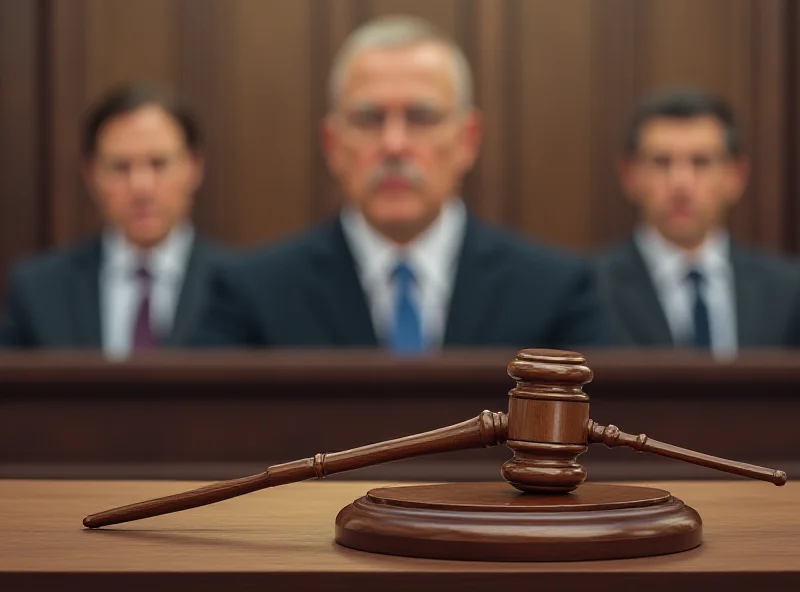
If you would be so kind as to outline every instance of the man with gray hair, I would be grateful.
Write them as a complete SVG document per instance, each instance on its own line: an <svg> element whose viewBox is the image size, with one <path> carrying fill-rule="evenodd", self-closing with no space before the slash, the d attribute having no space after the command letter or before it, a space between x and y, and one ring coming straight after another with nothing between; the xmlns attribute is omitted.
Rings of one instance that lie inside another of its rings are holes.
<svg viewBox="0 0 800 592"><path fill-rule="evenodd" d="M330 108L323 127L324 150L329 168L342 187L345 203L336 219L295 238L244 258L218 275L210 312L198 338L202 346L344 347L384 346L395 352L418 353L449 346L580 347L601 344L606 336L604 317L594 291L589 266L578 259L486 226L469 213L459 195L462 180L476 160L482 135L481 118L473 103L471 68L458 46L423 20L398 15L369 22L350 35L335 60L330 79Z"/></svg>

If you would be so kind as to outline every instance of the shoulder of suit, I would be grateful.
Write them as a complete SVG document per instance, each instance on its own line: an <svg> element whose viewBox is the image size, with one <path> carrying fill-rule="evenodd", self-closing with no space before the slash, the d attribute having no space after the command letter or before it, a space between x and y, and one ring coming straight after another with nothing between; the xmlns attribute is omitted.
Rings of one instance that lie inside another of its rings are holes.
<svg viewBox="0 0 800 592"><path fill-rule="evenodd" d="M737 265L747 265L750 270L754 269L771 275L800 281L800 261L796 258L781 254L769 252L761 249L745 246L738 244L733 244L731 254L735 266Z"/></svg>
<svg viewBox="0 0 800 592"><path fill-rule="evenodd" d="M12 282L38 283L50 279L59 278L62 274L71 270L74 265L86 262L99 264L100 236L95 236L89 239L64 247L53 248L47 251L24 257L13 263L9 271L9 277Z"/></svg>
<svg viewBox="0 0 800 592"><path fill-rule="evenodd" d="M587 267L589 263L589 257L567 249L546 244L523 235L515 231L495 226L473 219L470 223L470 230L475 236L498 256L509 262L542 272L557 274L566 273Z"/></svg>
<svg viewBox="0 0 800 592"><path fill-rule="evenodd" d="M273 270L278 271L289 270L307 265L315 256L335 249L336 235L336 222L327 222L276 241L239 251L228 251L227 258L231 271L238 273L267 273Z"/></svg>
<svg viewBox="0 0 800 592"><path fill-rule="evenodd" d="M600 247L592 256L592 260L596 265L606 269L629 262L636 249L635 243L630 238L624 241L618 242Z"/></svg>
<svg viewBox="0 0 800 592"><path fill-rule="evenodd" d="M236 250L229 245L209 238L201 235L196 235L194 239L193 250L202 253L203 256L208 258L215 262L224 262L229 260L233 260L236 254Z"/></svg>

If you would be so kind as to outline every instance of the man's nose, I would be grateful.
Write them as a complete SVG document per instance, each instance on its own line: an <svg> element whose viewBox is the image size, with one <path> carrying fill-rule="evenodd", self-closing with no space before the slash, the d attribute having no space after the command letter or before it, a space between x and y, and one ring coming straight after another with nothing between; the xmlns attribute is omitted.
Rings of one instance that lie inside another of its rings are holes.
<svg viewBox="0 0 800 592"><path fill-rule="evenodd" d="M401 115L394 115L387 117L383 127L381 140L382 146L385 152L392 155L405 153L408 149L410 144L410 140L408 132L408 127L405 118Z"/></svg>
<svg viewBox="0 0 800 592"><path fill-rule="evenodd" d="M692 186L694 184L696 177L696 172L693 164L689 161L675 161L669 169L669 181L671 186L683 188Z"/></svg>
<svg viewBox="0 0 800 592"><path fill-rule="evenodd" d="M151 190L155 183L155 172L152 166L144 164L131 167L129 178L129 182L132 189L136 192L147 192Z"/></svg>

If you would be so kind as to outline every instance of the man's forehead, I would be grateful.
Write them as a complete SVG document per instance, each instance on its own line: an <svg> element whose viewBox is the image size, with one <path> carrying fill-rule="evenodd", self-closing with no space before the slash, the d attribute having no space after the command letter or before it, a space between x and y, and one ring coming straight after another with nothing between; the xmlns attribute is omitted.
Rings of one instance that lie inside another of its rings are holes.
<svg viewBox="0 0 800 592"><path fill-rule="evenodd" d="M119 115L108 121L98 132L97 141L98 152L139 147L153 144L170 146L184 143L183 132L178 122L168 113L160 107L147 105L133 111Z"/></svg>
<svg viewBox="0 0 800 592"><path fill-rule="evenodd" d="M708 147L714 148L725 145L725 129L722 123L716 117L703 115L695 117L656 117L643 125L640 134L641 143L643 147L674 146L703 148Z"/></svg>
<svg viewBox="0 0 800 592"><path fill-rule="evenodd" d="M402 100L422 102L437 101L454 101L456 93L452 59L445 45L434 42L424 42L416 45L388 48L365 49L355 55L346 71L342 91L342 100L347 103L373 101Z"/></svg>

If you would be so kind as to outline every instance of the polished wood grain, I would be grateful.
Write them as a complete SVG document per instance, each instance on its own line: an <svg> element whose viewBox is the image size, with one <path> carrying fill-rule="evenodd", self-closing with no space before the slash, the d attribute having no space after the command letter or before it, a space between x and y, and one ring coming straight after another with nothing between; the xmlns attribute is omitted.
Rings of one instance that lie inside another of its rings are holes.
<svg viewBox="0 0 800 592"><path fill-rule="evenodd" d="M521 493L502 483L464 483L374 489L342 510L336 517L336 542L351 548L393 555L445 559L493 561L579 561L641 557L681 552L697 547L702 542L702 520L696 511L664 490L613 484L585 484L571 494L533 496Z"/></svg>
<svg viewBox="0 0 800 592"><path fill-rule="evenodd" d="M586 471L576 460L585 452L587 444L601 442L609 446L629 446L640 452L649 452L742 476L768 481L778 485L784 485L788 476L782 471L715 457L649 439L643 434L636 436L623 433L615 426L601 426L589 418L589 397L581 390L584 385L593 379L593 373L585 357L578 353L558 350L527 349L519 352L508 368L509 375L517 381L517 386L509 392L508 435L507 446L515 452L514 457L503 465L501 472L504 478L523 492L571 492L586 479Z"/></svg>
<svg viewBox="0 0 800 592"><path fill-rule="evenodd" d="M509 414L520 419L513 424L514 431L510 434L510 438L517 441L542 442L564 444L575 444L585 442L589 408L588 402L581 402L577 404L561 401L538 400L527 397L511 396L509 403ZM559 421L552 421L555 417Z"/></svg>
<svg viewBox="0 0 800 592"><path fill-rule="evenodd" d="M407 385L423 381L440 387L452 382L458 371L464 378L463 385L478 382L482 388L490 383L501 386L503 391L498 400L503 401L515 383L506 373L507 363L519 352L509 348L453 348L422 357L395 357L381 349L355 349L296 350L287 349L198 351L165 350L155 354L144 353L122 361L108 361L100 353L76 350L24 351L0 351L0 384L50 385L53 381L84 385L122 383L141 385L157 382L183 384L190 375L202 384L222 385L236 378L278 386L304 381L319 385L347 381L364 385L376 380ZM582 352L591 365L595 380L586 387L590 395L611 383L618 388L641 388L644 383L649 390L639 392L643 398L657 393L659 387L676 388L674 395L677 399L689 385L714 389L714 397L727 392L736 394L736 386L766 382L775 389L800 382L800 352L783 349L744 350L732 361L717 361L708 354L674 349L604 349Z"/></svg>
<svg viewBox="0 0 800 592"><path fill-rule="evenodd" d="M57 588L81 585L83 590L233 590L251 586L293 589L370 590L482 589L489 585L571 589L618 590L630 588L665 591L692 584L723 589L797 589L800 585L800 543L796 527L800 509L800 485L794 482L779 490L757 482L654 482L637 484L666 490L693 506L704 518L704 545L687 553L631 560L551 564L531 563L522 564L442 561L384 556L350 550L334 544L334 520L339 510L374 488L391 484L356 482L307 482L261 492L181 514L172 514L111 529L87 531L80 524L81 517L99 506L120 505L131 499L170 495L204 482L0 481L0 586L3 590Z"/></svg>
<svg viewBox="0 0 800 592"><path fill-rule="evenodd" d="M627 446L641 452L648 452L722 471L737 475L770 482L781 487L787 482L787 475L785 471L766 468L720 458L679 447L648 438L645 434L633 435L622 432L615 425L602 426L590 420L588 426L588 442L601 442L610 447L621 446Z"/></svg>
<svg viewBox="0 0 800 592"><path fill-rule="evenodd" d="M586 428L589 417L589 398L582 390L582 386L590 381L593 374L582 354L572 352L537 349L521 350L508 365L507 372L518 383L509 393L509 433L507 446L514 451L514 457L502 465L501 473L506 480L520 490L534 493L547 492L569 492L586 480L586 469L577 462L577 457L586 451Z"/></svg>
<svg viewBox="0 0 800 592"><path fill-rule="evenodd" d="M479 483L455 483L383 487L368 491L366 497L375 503L381 503L396 507L458 511L509 512L525 513L535 508L548 513L577 512L641 507L660 504L668 501L670 494L667 490L637 486L626 487L618 484L600 483L587 484L568 496L558 494L531 496L526 495L498 481Z"/></svg>
<svg viewBox="0 0 800 592"><path fill-rule="evenodd" d="M537 349L521 350L507 370L518 381L517 388L510 390L511 403L508 414L483 411L478 417L445 428L336 453L323 454L271 467L261 474L223 482L174 496L140 502L90 515L84 519L84 526L94 528L136 520L211 504L261 489L429 454L457 451L506 443L516 454L502 466L501 473L508 482L523 493L567 493L579 486L586 478L586 471L576 460L590 442L604 442L607 446L624 445L748 477L771 481L777 485L784 485L787 479L785 472L720 459L654 441L650 444L644 434L637 437L622 433L616 426L600 426L588 418L588 398L579 388L593 375L584 357L574 352ZM578 434L566 443L553 438L560 433ZM546 398L545 407L528 409L524 405L537 403ZM570 406L580 409L580 413L570 413ZM527 435L536 436L524 441L518 437ZM556 398L556 407L546 400ZM658 547L663 553L672 546ZM517 367L522 359L524 372Z"/></svg>
<svg viewBox="0 0 800 592"><path fill-rule="evenodd" d="M263 489L329 475L370 466L423 455L492 446L505 442L507 435L507 421L503 414L484 411L476 418L451 426L416 435L378 443L350 450L327 454L318 453L314 457L290 462L271 467L261 474L222 482L171 496L136 503L88 515L83 522L85 527L96 528L171 513L214 503Z"/></svg>

